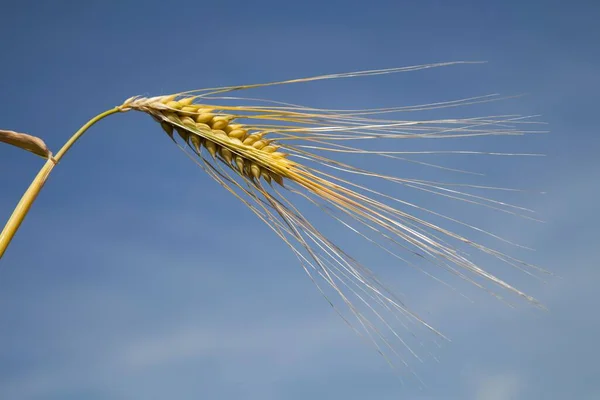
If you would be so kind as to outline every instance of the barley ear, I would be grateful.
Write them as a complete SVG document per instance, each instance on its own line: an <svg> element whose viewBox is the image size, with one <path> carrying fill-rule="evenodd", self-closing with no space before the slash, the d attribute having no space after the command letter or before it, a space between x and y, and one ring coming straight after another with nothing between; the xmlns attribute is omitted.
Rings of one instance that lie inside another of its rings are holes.
<svg viewBox="0 0 600 400"><path fill-rule="evenodd" d="M4 142L28 151L46 159L53 155L46 145L43 140L37 137L22 133L0 129L0 142Z"/></svg>

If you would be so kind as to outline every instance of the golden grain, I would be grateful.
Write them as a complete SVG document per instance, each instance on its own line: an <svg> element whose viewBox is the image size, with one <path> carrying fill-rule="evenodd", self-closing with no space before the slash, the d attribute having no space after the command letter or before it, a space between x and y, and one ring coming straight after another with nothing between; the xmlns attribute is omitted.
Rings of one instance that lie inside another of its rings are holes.
<svg viewBox="0 0 600 400"><path fill-rule="evenodd" d="M530 210L482 195L475 190L514 190L463 183L447 183L408 178L366 170L323 154L361 154L411 162L426 167L465 173L442 165L403 158L407 155L436 154L430 151L420 152L366 149L346 144L372 142L385 144L392 140L419 139L446 139L504 135L517 136L529 132L517 126L525 117L508 116L475 118L410 121L378 117L382 115L489 102L488 96L414 106L359 110L318 109L281 103L255 106L248 105L230 106L212 104L213 96L242 89L318 80L383 74L423 69L452 64L446 63L386 70L333 75L264 84L207 89L153 98L138 97L127 100L122 107L149 113L172 139L175 129L188 147L199 156L195 160L211 177L241 200L290 247L312 279L321 278L337 293L355 318L361 331L374 342L381 355L385 349L397 354L390 341L398 339L411 355L418 357L390 325L392 319L416 321L435 334L444 336L397 299L370 271L320 232L285 194L294 193L322 210L334 220L408 265L415 266L398 253L405 251L410 255L440 267L500 298L495 291L475 279L482 279L538 305L537 300L483 269L471 259L466 250L474 249L527 272L546 272L539 268L483 245L479 241L409 213L411 209L457 224L469 231L515 245L509 241L483 229L366 185L344 175L376 180L448 199L516 215ZM470 152L458 150L450 154L530 155L524 154ZM366 307L366 312L358 311L357 303ZM382 324L383 328L376 327L372 319Z"/></svg>

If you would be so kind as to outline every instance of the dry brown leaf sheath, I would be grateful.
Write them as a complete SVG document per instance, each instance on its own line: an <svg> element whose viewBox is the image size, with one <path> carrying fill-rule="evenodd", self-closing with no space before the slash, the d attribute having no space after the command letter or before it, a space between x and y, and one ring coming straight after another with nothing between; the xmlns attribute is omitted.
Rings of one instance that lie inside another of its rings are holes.
<svg viewBox="0 0 600 400"><path fill-rule="evenodd" d="M46 145L43 140L37 137L30 135L13 131L5 130L0 130L0 141L20 148L31 152L41 157L46 158L51 157L51 152Z"/></svg>

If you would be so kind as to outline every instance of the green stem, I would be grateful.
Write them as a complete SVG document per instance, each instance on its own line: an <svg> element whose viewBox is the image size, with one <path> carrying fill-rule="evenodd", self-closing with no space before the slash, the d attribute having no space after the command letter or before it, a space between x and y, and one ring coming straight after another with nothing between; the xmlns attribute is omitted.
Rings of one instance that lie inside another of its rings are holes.
<svg viewBox="0 0 600 400"><path fill-rule="evenodd" d="M60 160L79 138L94 124L104 118L115 113L122 111L121 107L116 107L99 114L91 119L76 132L65 144L54 157L50 157L38 173L21 199L6 224L0 235L0 259L2 257L21 224L44 185L50 173Z"/></svg>

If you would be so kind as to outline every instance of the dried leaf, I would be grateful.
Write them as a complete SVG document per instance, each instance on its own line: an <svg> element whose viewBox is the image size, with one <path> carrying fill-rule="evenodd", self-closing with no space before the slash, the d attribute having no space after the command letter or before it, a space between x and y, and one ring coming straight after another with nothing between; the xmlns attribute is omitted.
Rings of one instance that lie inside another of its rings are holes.
<svg viewBox="0 0 600 400"><path fill-rule="evenodd" d="M37 137L22 133L0 129L0 142L7 143L31 152L44 158L49 158L51 155L51 151L47 147L43 140Z"/></svg>

